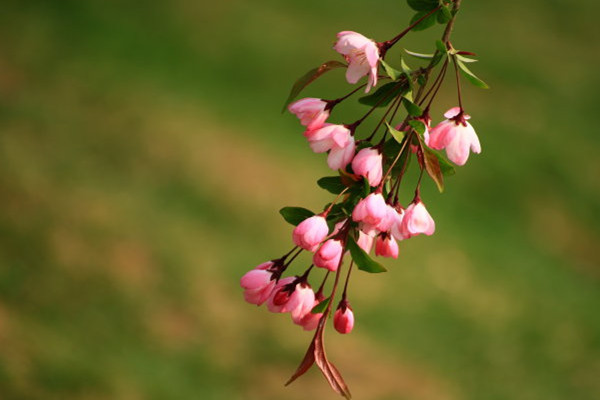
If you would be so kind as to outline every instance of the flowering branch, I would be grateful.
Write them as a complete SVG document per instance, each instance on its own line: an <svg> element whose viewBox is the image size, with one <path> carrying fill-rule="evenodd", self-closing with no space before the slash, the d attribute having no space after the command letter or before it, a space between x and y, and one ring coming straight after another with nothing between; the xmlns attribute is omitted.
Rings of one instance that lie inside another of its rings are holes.
<svg viewBox="0 0 600 400"><path fill-rule="evenodd" d="M304 136L313 152L327 154L327 164L337 174L317 180L319 186L337 197L318 214L300 207L284 207L280 212L286 221L295 226L291 236L296 247L281 257L261 264L244 275L240 281L247 303L265 305L273 313L289 313L293 322L308 331L316 330L303 360L286 385L293 382L316 364L334 391L348 399L352 395L338 370L327 358L324 343L324 332L335 301L337 305L332 319L335 330L342 334L349 334L354 328L354 312L350 305L348 288L354 267L367 273L382 273L388 271L372 255L398 259L399 243L418 235L432 235L435 231L435 223L422 200L420 190L424 176L429 176L441 192L444 188L444 176L454 173L454 165L463 166L471 153L481 153L479 139L464 110L459 74L478 87L487 88L486 84L471 72L465 64L473 61L474 53L455 49L449 41L461 4L461 0L409 0L407 4L417 11L408 27L388 41L378 43L356 32L346 31L338 33L334 48L346 62L328 61L300 78L293 87L285 107L305 126ZM405 50L409 55L428 62L426 66L412 69L402 60L398 70L383 60L387 52L409 32L428 28L437 22L444 24L444 31L432 54L415 53ZM289 104L310 83L334 68L346 68L346 81L355 85L365 76L367 82L335 100L304 98ZM446 119L432 128L429 110L443 85L450 60L455 70L459 106L449 109L444 115ZM379 85L375 92L359 98L359 103L369 106L367 111L350 124L328 122L339 106L362 88L367 93ZM283 276L301 252L312 253L312 264L300 275ZM368 135L362 132L361 123L382 108L386 108L375 128ZM408 167L416 157L420 171L418 179L412 187L405 176ZM405 209L398 201L400 191L414 191L414 198ZM338 291L346 253L350 256L343 291L339 296ZM309 282L319 270L326 270L318 289L315 293ZM331 273L336 273L329 298L323 295L327 279ZM429 78L441 62L436 77L429 86ZM379 130L385 122L387 128L379 138ZM401 104L407 113L402 115ZM380 80L390 80L383 85Z"/></svg>

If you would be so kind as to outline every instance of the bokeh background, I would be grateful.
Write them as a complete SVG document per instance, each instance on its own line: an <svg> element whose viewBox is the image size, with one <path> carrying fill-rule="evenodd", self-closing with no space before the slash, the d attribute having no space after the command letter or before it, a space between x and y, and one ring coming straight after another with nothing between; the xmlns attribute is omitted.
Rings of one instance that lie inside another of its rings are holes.
<svg viewBox="0 0 600 400"><path fill-rule="evenodd" d="M279 111L293 81L307 70L338 55L330 49L337 31L351 29L383 41L405 28L412 14L403 1L241 0L207 1L5 0L0 7L0 399L337 399L315 369L287 388L282 387L301 359L311 337L284 317L244 303L237 281L246 270L289 249L291 228L276 210L288 204L318 209L332 197L314 185L317 178L329 174L323 156L310 153L296 119ZM352 335L326 334L329 354L346 378L356 399L467 400L600 399L600 174L597 96L600 86L597 18L600 8L596 1L543 0L490 2L466 0L452 39L455 47L476 52L482 61L471 68L492 86L491 92L466 86L465 101L484 148L447 181L447 191L440 195L428 181L424 197L437 223L437 234L401 243L401 255L384 276L356 273L351 284L351 299L358 321ZM349 91L341 71L334 71L305 94L332 98ZM439 27L407 37L399 46L428 53L442 31ZM438 115L455 104L452 83L446 85L434 113ZM340 116L353 119L364 107L348 105ZM400 47L389 54L390 63L399 61Z"/></svg>

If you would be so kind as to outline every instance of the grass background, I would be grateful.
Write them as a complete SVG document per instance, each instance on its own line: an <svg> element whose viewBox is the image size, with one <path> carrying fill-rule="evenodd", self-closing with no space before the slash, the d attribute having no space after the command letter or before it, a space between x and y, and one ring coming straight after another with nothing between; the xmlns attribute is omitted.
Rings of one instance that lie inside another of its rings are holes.
<svg viewBox="0 0 600 400"><path fill-rule="evenodd" d="M216 2L175 0L168 2L77 0L6 1L0 11L0 399L336 399L316 369L288 388L282 385L298 364L311 337L284 318L244 304L238 285L239 276L260 262L288 251L291 229L276 213L281 206L296 205L317 209L331 198L313 183L328 172L324 158L309 152L295 118L278 112L293 80L322 61L337 58L331 47L336 31L351 29L383 41L405 28L412 14L404 2L236 0ZM389 262L386 276L355 274L350 292L358 324L351 336L327 333L328 350L358 399L588 400L600 398L600 183L599 138L595 126L600 57L596 19L600 9L596 1L512 0L500 2L464 1L453 39L455 47L476 52L482 60L472 69L492 86L491 92L466 87L465 100L484 150L447 181L447 191L440 196L429 182L424 197L437 223L437 234L402 243L399 261ZM349 89L338 70L305 94L332 98ZM414 51L429 52L441 28L407 36L402 45ZM448 83L433 115L455 105L452 85ZM364 109L350 104L340 116L350 118ZM399 60L396 49L388 60Z"/></svg>

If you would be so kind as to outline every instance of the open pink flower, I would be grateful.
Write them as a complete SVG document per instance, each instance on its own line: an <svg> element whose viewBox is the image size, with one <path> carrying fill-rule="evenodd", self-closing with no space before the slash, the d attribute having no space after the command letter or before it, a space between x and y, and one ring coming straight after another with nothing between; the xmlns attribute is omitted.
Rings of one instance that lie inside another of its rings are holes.
<svg viewBox="0 0 600 400"><path fill-rule="evenodd" d="M435 228L435 223L422 202L420 200L412 203L406 208L400 228L401 235L406 239L419 234L433 235Z"/></svg>
<svg viewBox="0 0 600 400"><path fill-rule="evenodd" d="M314 129L307 129L304 134L307 139L312 150L316 153L323 153L328 151L335 147L340 148L345 148L353 138L350 130L343 125L330 124L326 123L319 127Z"/></svg>
<svg viewBox="0 0 600 400"><path fill-rule="evenodd" d="M331 113L327 108L328 103L322 99L314 98L304 98L293 103L288 106L288 110L299 118L302 125L306 126L309 130L321 128Z"/></svg>
<svg viewBox="0 0 600 400"><path fill-rule="evenodd" d="M390 234L382 233L377 237L375 253L378 256L394 258L397 259L399 251L398 245L394 238Z"/></svg>
<svg viewBox="0 0 600 400"><path fill-rule="evenodd" d="M380 184L383 174L382 161L383 157L379 149L373 148L364 148L358 152L352 161L352 168L355 174L363 177L368 180L370 186L374 187Z"/></svg>
<svg viewBox="0 0 600 400"><path fill-rule="evenodd" d="M315 215L308 218L301 222L293 231L293 240L295 244L309 251L313 252L317 249L319 244L325 239L329 231L329 229L325 218L321 215Z"/></svg>
<svg viewBox="0 0 600 400"><path fill-rule="evenodd" d="M390 232L395 239L399 241L404 240L405 238L403 234L401 229L404 216L405 212L401 207L397 206L395 209L396 213L394 217L394 220L392 224Z"/></svg>
<svg viewBox="0 0 600 400"><path fill-rule="evenodd" d="M360 229L358 232L358 238L356 242L359 247L367 253L370 253L371 250L374 242L374 237Z"/></svg>
<svg viewBox="0 0 600 400"><path fill-rule="evenodd" d="M334 315L334 327L339 333L346 334L351 332L353 328L354 324L354 317L353 312L350 306L346 300L342 300L339 305Z"/></svg>
<svg viewBox="0 0 600 400"><path fill-rule="evenodd" d="M445 149L448 157L453 163L462 166L467 162L469 155L469 150L477 154L481 152L481 146L477 135L471 124L467 121L471 117L463 113L459 107L454 107L446 112L444 115L447 119L443 121L431 130L428 146L438 150Z"/></svg>
<svg viewBox="0 0 600 400"><path fill-rule="evenodd" d="M314 254L313 261L314 265L318 267L327 269L333 272L337 271L343 251L343 245L339 239L329 239L322 244L318 251Z"/></svg>
<svg viewBox="0 0 600 400"><path fill-rule="evenodd" d="M378 73L379 50L377 44L373 41L358 33L351 31L344 31L337 34L338 39L334 47L336 51L344 56L349 65L346 74L346 78L349 83L353 84L357 83L359 79L368 74L368 82L365 92L369 92L372 87L376 86Z"/></svg>
<svg viewBox="0 0 600 400"><path fill-rule="evenodd" d="M248 272L241 278L240 283L241 286L244 290L244 297L247 302L258 306L264 303L270 296L276 284L272 271L268 270L274 265L274 262L270 261L259 265L254 269Z"/></svg>

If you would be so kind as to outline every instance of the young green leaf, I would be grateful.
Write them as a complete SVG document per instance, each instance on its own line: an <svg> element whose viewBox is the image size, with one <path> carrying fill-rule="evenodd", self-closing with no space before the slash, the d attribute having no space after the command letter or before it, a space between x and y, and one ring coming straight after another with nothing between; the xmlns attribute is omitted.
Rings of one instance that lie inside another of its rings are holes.
<svg viewBox="0 0 600 400"><path fill-rule="evenodd" d="M323 313L326 309L331 299L332 298L328 297L312 308L311 313L316 314Z"/></svg>
<svg viewBox="0 0 600 400"><path fill-rule="evenodd" d="M422 109L417 105L410 100L406 98L403 98L402 101L404 106L409 114L410 115L414 117L420 117L422 113Z"/></svg>
<svg viewBox="0 0 600 400"><path fill-rule="evenodd" d="M485 82L480 79L468 69L464 63L458 59L456 59L457 64L464 77L475 86L485 89L489 89L489 87Z"/></svg>
<svg viewBox="0 0 600 400"><path fill-rule="evenodd" d="M443 53L447 53L447 50L446 46L442 41L438 39L435 43L436 45L436 49L441 52Z"/></svg>
<svg viewBox="0 0 600 400"><path fill-rule="evenodd" d="M434 9L438 6L439 2L439 0L407 0L408 5L414 10L417 11L430 11Z"/></svg>
<svg viewBox="0 0 600 400"><path fill-rule="evenodd" d="M328 191L333 194L340 194L346 187L342 181L341 176L334 176L330 177L323 177L317 181L318 186Z"/></svg>
<svg viewBox="0 0 600 400"><path fill-rule="evenodd" d="M405 52L410 55L416 58L421 59L429 60L433 58L434 56L434 54L428 54L413 52L406 49L404 49Z"/></svg>
<svg viewBox="0 0 600 400"><path fill-rule="evenodd" d="M478 62L478 60L476 59L471 58L463 56L464 55L456 54L457 59L463 62L464 63L471 63Z"/></svg>
<svg viewBox="0 0 600 400"><path fill-rule="evenodd" d="M387 125L388 130L392 136L398 143L402 143L403 140L405 136L405 132L397 130L393 127L386 121L385 120L386 127Z"/></svg>
<svg viewBox="0 0 600 400"><path fill-rule="evenodd" d="M374 93L370 95L359 98L359 102L362 104L374 107L374 106L381 107L387 106L398 94L405 90L406 85L395 82L391 82L382 86Z"/></svg>
<svg viewBox="0 0 600 400"><path fill-rule="evenodd" d="M437 22L441 24L445 24L449 22L452 17L452 14L449 6L445 5L442 5L440 9L436 14L437 14Z"/></svg>
<svg viewBox="0 0 600 400"><path fill-rule="evenodd" d="M424 122L420 120L410 120L408 123L418 134L423 135L424 135L425 131L426 131L426 127Z"/></svg>
<svg viewBox="0 0 600 400"><path fill-rule="evenodd" d="M333 60L334 61L329 61L309 71L295 82L291 90L289 95L284 104L282 111L283 113L285 111L287 106L299 95L304 88L328 71L338 68L342 68L348 66L341 62Z"/></svg>
<svg viewBox="0 0 600 400"><path fill-rule="evenodd" d="M457 172L456 171L454 167L439 151L429 148L428 147L428 151L432 153L437 157L440 167L441 171L444 176L449 176L453 175Z"/></svg>
<svg viewBox="0 0 600 400"><path fill-rule="evenodd" d="M436 184L440 192L444 192L444 187L443 174L442 174L438 158L424 142L420 135L418 137L419 145L423 154L423 159L425 166L425 168L428 174Z"/></svg>
<svg viewBox="0 0 600 400"><path fill-rule="evenodd" d="M306 219L315 215L313 212L307 209L299 207L284 207L279 211L283 218L289 223L296 226Z"/></svg>
<svg viewBox="0 0 600 400"><path fill-rule="evenodd" d="M398 80L402 74L401 72L395 69L382 59L381 58L380 62L384 68L384 69L390 78L394 81Z"/></svg>
<svg viewBox="0 0 600 400"><path fill-rule="evenodd" d="M415 26L412 29L412 31L419 31L424 30L436 24L436 14L438 13L433 13L425 18ZM424 17L430 13L431 9L425 11L420 11L416 13L410 21L410 25L414 24L420 19Z"/></svg>
<svg viewBox="0 0 600 400"><path fill-rule="evenodd" d="M385 272L388 270L377 262L372 259L365 251L360 248L352 237L348 235L347 243L347 247L354 261L359 269L371 273L378 273Z"/></svg>

